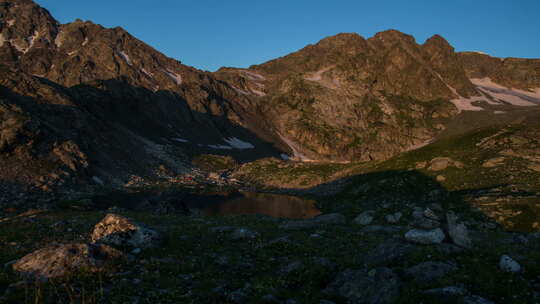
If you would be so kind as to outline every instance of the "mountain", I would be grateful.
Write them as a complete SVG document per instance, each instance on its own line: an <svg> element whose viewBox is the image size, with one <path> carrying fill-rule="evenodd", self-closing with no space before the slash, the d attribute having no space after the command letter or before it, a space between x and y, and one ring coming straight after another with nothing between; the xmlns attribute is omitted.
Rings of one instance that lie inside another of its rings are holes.
<svg viewBox="0 0 540 304"><path fill-rule="evenodd" d="M300 160L341 162L382 160L429 143L445 131L463 112L478 111L504 112L516 106L530 106L540 102L539 59L499 59L476 53L457 53L445 39L436 34L421 45L411 36L392 29L366 39L356 34L344 33L329 37L289 55L247 69L223 68L214 73L197 70L162 54L119 27L110 29L84 20L61 25L47 10L29 0L0 0L0 117L0 162L5 169L0 173L0 179L18 184L44 187L81 180L123 184L133 175L155 177L165 174L179 174L190 170L192 158L202 154L229 155L242 162L273 156Z"/></svg>
<svg viewBox="0 0 540 304"><path fill-rule="evenodd" d="M178 173L190 166L189 157L203 153L227 153L244 160L279 154L277 150L247 128L257 129L258 122L252 119L250 101L226 83L217 79L210 74L184 65L174 59L167 57L132 36L121 28L108 29L90 22L77 21L67 24L59 24L48 11L29 0L4 1L0 2L0 13L3 18L0 26L1 102L0 106L2 118L0 142L1 160L7 170L0 174L1 179L39 185L53 177L61 184L66 176L79 175L88 178L95 176L102 181L124 183L131 174L150 175L161 165ZM63 154L77 154L76 160L66 160ZM68 152L58 152L59 147L68 147ZM47 163L43 167L33 162ZM80 160L81 165L70 165Z"/></svg>
<svg viewBox="0 0 540 304"><path fill-rule="evenodd" d="M218 77L233 84L254 99L260 100L257 104L281 139L282 147L300 159L349 161L360 160L364 161L386 159L396 154L428 143L442 131L450 120L463 110L483 110L495 106L516 105L534 105L540 102L537 68L540 60L505 60L484 56L487 64L468 53L456 53L446 40L437 34L422 44L416 43L413 37L394 30L388 30L366 39L356 34L340 34L327 38L287 56L245 69L226 68L217 72ZM530 92L515 90L533 88Z"/></svg>

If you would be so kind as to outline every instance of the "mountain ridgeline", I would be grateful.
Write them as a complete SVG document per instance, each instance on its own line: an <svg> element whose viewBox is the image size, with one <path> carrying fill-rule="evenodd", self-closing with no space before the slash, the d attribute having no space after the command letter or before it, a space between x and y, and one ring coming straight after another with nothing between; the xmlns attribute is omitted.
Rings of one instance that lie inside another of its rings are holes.
<svg viewBox="0 0 540 304"><path fill-rule="evenodd" d="M24 185L42 185L52 178L56 184L76 179L124 183L132 175L159 175L158 168L180 173L190 165L189 158L201 154L230 155L242 162L272 156L308 161L325 161L340 162L382 160L432 141L463 111L499 111L508 107L537 105L540 101L540 59L501 59L474 52L456 53L445 39L436 35L419 45L412 36L393 30L382 32L367 40L356 34L338 34L286 56L247 69L223 68L213 73L197 70L162 54L119 27L111 29L86 21L59 24L48 11L29 0L0 0L0 164L3 169L0 178Z"/></svg>

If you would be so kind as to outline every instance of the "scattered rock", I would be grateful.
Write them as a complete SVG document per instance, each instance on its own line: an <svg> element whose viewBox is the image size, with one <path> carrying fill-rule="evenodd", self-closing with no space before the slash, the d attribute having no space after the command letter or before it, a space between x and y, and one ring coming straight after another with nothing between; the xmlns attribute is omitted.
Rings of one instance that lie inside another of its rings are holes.
<svg viewBox="0 0 540 304"><path fill-rule="evenodd" d="M437 229L429 230L413 229L409 231L405 234L405 239L411 242L421 244L440 244L444 240L445 236L444 232L439 228L435 228Z"/></svg>
<svg viewBox="0 0 540 304"><path fill-rule="evenodd" d="M52 278L62 277L78 271L103 272L111 270L113 265L118 261L124 257L123 253L113 248L103 244L93 244L73 243L69 244L58 245L40 249L21 258L18 262L13 265L14 270L27 276L45 280Z"/></svg>
<svg viewBox="0 0 540 304"><path fill-rule="evenodd" d="M388 239L374 248L368 251L362 258L362 264L368 267L386 266L392 263L395 263L404 260L415 248L414 246L408 243L395 239Z"/></svg>
<svg viewBox="0 0 540 304"><path fill-rule="evenodd" d="M232 240L248 240L257 238L259 234L257 232L250 230L246 228L237 228L232 232L231 236L230 236Z"/></svg>
<svg viewBox="0 0 540 304"><path fill-rule="evenodd" d="M346 222L345 216L341 214L337 213L327 214L321 215L311 219L299 220L293 220L280 224L279 228L287 230L296 230L313 228L317 227L321 225L334 225L345 224Z"/></svg>
<svg viewBox="0 0 540 304"><path fill-rule="evenodd" d="M151 248L159 246L162 240L162 238L158 232L142 225L122 216L114 214L107 214L102 221L95 225L91 238L92 243L104 243L112 246L138 248Z"/></svg>
<svg viewBox="0 0 540 304"><path fill-rule="evenodd" d="M208 228L209 232L218 233L230 232L234 230L235 228L231 226L220 226L216 227Z"/></svg>
<svg viewBox="0 0 540 304"><path fill-rule="evenodd" d="M488 168L496 167L501 165L504 163L505 159L504 157L495 157L497 158L493 158L486 161L482 164L483 167Z"/></svg>
<svg viewBox="0 0 540 304"><path fill-rule="evenodd" d="M527 167L531 170L538 172L540 172L540 163L530 163Z"/></svg>
<svg viewBox="0 0 540 304"><path fill-rule="evenodd" d="M442 182L446 181L446 177L443 175L437 175L436 177L436 181L438 182Z"/></svg>
<svg viewBox="0 0 540 304"><path fill-rule="evenodd" d="M463 303L466 304L494 304L494 303L486 299L479 296L473 295L472 296L468 296L463 298Z"/></svg>
<svg viewBox="0 0 540 304"><path fill-rule="evenodd" d="M334 213L330 214L326 214L320 215L312 219L314 221L321 224L334 225L344 224L346 223L346 219L344 215L337 213Z"/></svg>
<svg viewBox="0 0 540 304"><path fill-rule="evenodd" d="M521 265L516 261L509 256L507 255L502 255L499 262L499 267L502 271L514 273L517 273L521 271Z"/></svg>
<svg viewBox="0 0 540 304"><path fill-rule="evenodd" d="M434 212L429 209L425 209L431 211L427 212L428 216L426 216L426 211L418 210L413 211L412 215L413 219L411 225L414 227L425 229L434 229L440 227L441 223L437 220L433 219L434 218L431 213L432 212ZM431 218L427 217L431 216Z"/></svg>
<svg viewBox="0 0 540 304"><path fill-rule="evenodd" d="M396 213L388 215L385 218L388 223L393 224L398 223L402 216L402 213L400 212L396 212Z"/></svg>
<svg viewBox="0 0 540 304"><path fill-rule="evenodd" d="M464 248L469 248L473 245L467 228L464 223L457 223L458 217L452 212L448 212L447 215L448 233L450 237L455 244Z"/></svg>
<svg viewBox="0 0 540 304"><path fill-rule="evenodd" d="M370 271L366 270L346 270L338 275L334 281L328 286L325 292L331 294L336 294L345 298L352 304L385 304L393 303L399 298L401 282L396 274L388 268L377 268Z"/></svg>
<svg viewBox="0 0 540 304"><path fill-rule="evenodd" d="M452 161L450 158L446 157L438 157L431 160L428 170L433 171L441 171L446 169L452 162Z"/></svg>
<svg viewBox="0 0 540 304"><path fill-rule="evenodd" d="M397 233L401 232L404 228L403 226L389 226L375 225L371 225L363 228L361 230L362 233L375 233L379 232L388 233Z"/></svg>
<svg viewBox="0 0 540 304"><path fill-rule="evenodd" d="M445 276L449 273L453 271L457 270L457 266L453 264L449 263L428 261L411 267L405 270L405 274L411 277L416 281L420 283L429 283L440 279Z"/></svg>
<svg viewBox="0 0 540 304"><path fill-rule="evenodd" d="M353 221L356 224L363 225L367 225L371 224L374 219L375 211L369 210L370 211L365 211L358 215Z"/></svg>
<svg viewBox="0 0 540 304"><path fill-rule="evenodd" d="M427 290L423 293L434 295L443 296L462 296L467 294L467 291L464 287L460 286L446 286L448 287L436 288Z"/></svg>

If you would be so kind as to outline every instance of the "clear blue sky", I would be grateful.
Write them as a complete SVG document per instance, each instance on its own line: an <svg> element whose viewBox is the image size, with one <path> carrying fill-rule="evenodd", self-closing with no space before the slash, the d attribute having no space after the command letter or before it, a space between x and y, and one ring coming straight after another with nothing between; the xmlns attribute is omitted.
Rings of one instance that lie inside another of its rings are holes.
<svg viewBox="0 0 540 304"><path fill-rule="evenodd" d="M245 67L285 55L328 36L343 32L355 32L367 38L380 31L392 28L413 35L420 44L433 34L441 34L459 51L469 50L482 51L498 57L517 57L540 58L540 0L371 0L367 1L355 0L249 0L99 0L85 1L63 0L36 0L46 8L62 23L70 22L78 18L95 22L108 27L122 26L132 34L167 55L197 68L213 71L222 66Z"/></svg>

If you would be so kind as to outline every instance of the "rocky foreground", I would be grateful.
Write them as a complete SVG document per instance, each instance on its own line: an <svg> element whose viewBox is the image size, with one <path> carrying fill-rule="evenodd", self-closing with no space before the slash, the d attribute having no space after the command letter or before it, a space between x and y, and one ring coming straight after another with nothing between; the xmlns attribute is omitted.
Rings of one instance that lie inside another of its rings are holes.
<svg viewBox="0 0 540 304"><path fill-rule="evenodd" d="M129 211L122 209L76 211L73 206L42 212L36 211L5 218L0 225L1 261L4 265L0 277L0 299L8 303L31 301L48 303L69 302L98 303L402 303L538 303L540 299L540 233L507 233L496 223L477 212L447 203L452 199L443 194L432 193L430 199L405 204L390 202L368 203L346 201L344 196L321 201L320 206L325 213L312 219L292 220L258 216L207 217L198 215L162 214Z"/></svg>

